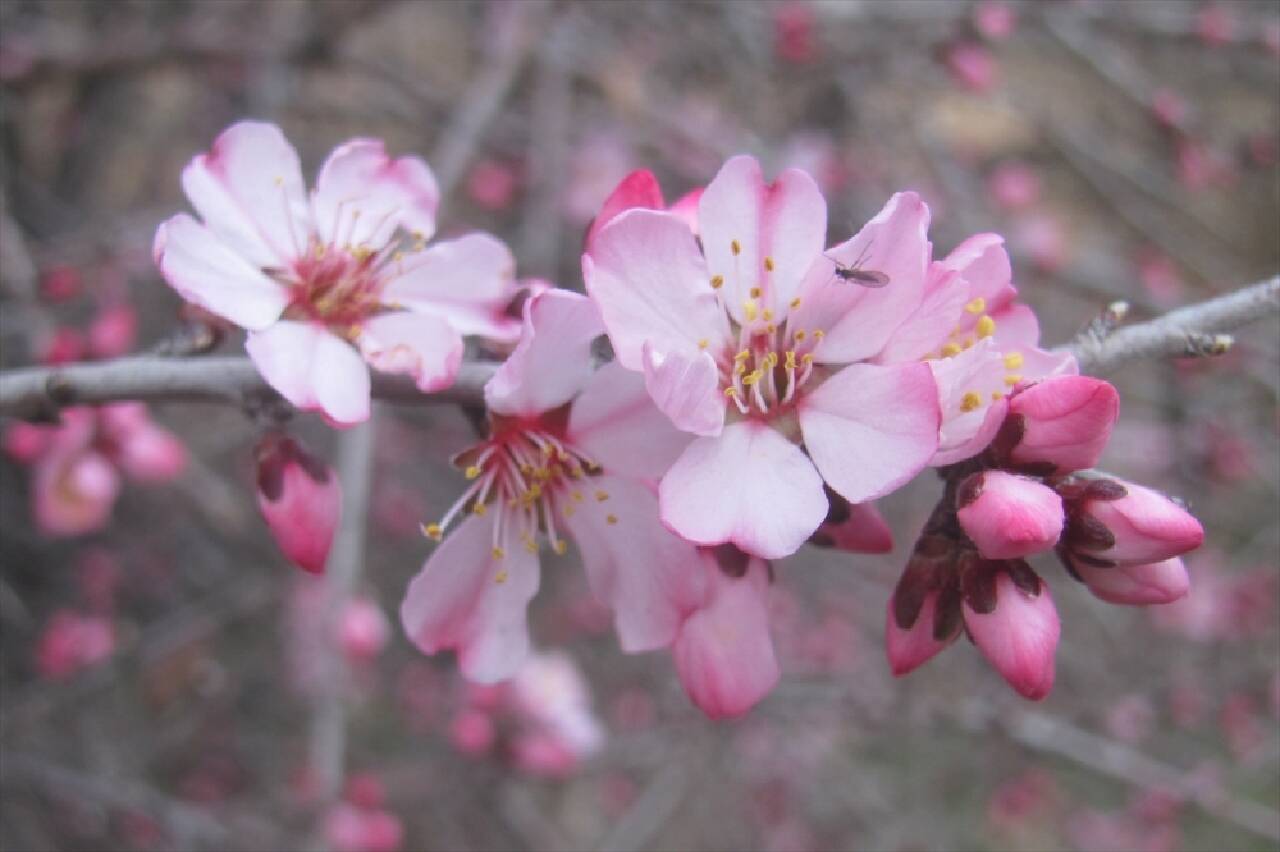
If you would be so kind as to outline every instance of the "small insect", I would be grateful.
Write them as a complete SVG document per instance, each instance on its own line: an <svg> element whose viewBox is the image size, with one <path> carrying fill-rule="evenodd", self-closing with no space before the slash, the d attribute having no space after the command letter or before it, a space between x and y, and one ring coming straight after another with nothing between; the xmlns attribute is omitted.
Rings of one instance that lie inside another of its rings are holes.
<svg viewBox="0 0 1280 852"><path fill-rule="evenodd" d="M847 265L827 255L826 256L835 266L833 271L836 277L842 281L870 288L880 288L890 284L890 278L886 273L875 270L864 269L861 265L870 246L869 242L854 263Z"/></svg>

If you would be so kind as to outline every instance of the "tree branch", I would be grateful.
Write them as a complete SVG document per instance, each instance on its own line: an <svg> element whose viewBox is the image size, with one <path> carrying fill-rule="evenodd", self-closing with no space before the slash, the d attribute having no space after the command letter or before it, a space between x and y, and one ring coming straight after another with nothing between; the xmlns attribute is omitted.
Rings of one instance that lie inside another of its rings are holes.
<svg viewBox="0 0 1280 852"><path fill-rule="evenodd" d="M1209 300L1177 309L1150 321L1113 330L1092 327L1065 348L1077 356L1082 372L1099 375L1111 372L1128 361L1147 358L1222 354L1233 342L1230 336L1221 334L1263 318L1280 314L1280 275L1270 279Z"/></svg>

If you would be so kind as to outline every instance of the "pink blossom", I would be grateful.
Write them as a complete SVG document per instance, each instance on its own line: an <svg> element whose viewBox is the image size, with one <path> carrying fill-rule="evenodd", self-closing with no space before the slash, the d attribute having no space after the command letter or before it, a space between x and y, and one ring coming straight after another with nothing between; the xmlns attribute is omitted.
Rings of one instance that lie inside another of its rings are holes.
<svg viewBox="0 0 1280 852"><path fill-rule="evenodd" d="M307 452L293 439L278 433L271 433L261 441L255 451L257 459L257 500L259 508L279 547L286 557L306 571L320 574L324 569L341 514L342 504L341 487L333 470Z"/></svg>
<svg viewBox="0 0 1280 852"><path fill-rule="evenodd" d="M1233 41L1236 35L1237 21L1234 15L1226 5L1218 2L1213 2L1202 5L1195 17L1195 32L1204 44L1209 47L1220 47Z"/></svg>
<svg viewBox="0 0 1280 852"><path fill-rule="evenodd" d="M898 608L904 606L905 596L897 593L889 599L884 636L886 653L893 676L899 677L909 673L932 658L954 640L956 634L948 635L941 639L937 638L938 593L930 590L921 600L916 614L910 616L910 624L905 627L901 624L906 619L897 617Z"/></svg>
<svg viewBox="0 0 1280 852"><path fill-rule="evenodd" d="M380 140L354 139L336 148L321 168L315 189L307 196L296 152L275 125L243 121L222 132L209 152L195 157L183 172L183 188L204 222L182 213L160 225L152 253L163 276L183 298L249 331L246 349L268 383L297 408L319 410L335 425L351 425L368 417L370 377L364 362L381 372L408 373L423 392L451 385L461 358L463 333L510 339L518 328L504 313L513 286L513 261L506 247L490 235L475 233L428 247L426 241L434 231L439 189L425 162L413 157L389 158Z"/></svg>
<svg viewBox="0 0 1280 852"><path fill-rule="evenodd" d="M582 262L588 290L598 303L621 367L642 373L651 398L679 429L698 435L661 480L660 501L663 522L682 536L703 546L728 542L765 558L792 554L819 526L828 510L822 482L852 503L866 502L893 490L911 478L935 453L938 427L937 386L924 363L885 365L866 363L888 344L894 328L920 304L928 263L927 208L913 193L899 194L856 237L824 254L826 204L811 177L791 169L766 187L756 160L743 156L730 159L700 197L697 221L702 249L683 220L671 213L633 208L614 217L591 238ZM890 285L872 290L841 280L835 269L860 263L889 277Z"/></svg>
<svg viewBox="0 0 1280 852"><path fill-rule="evenodd" d="M60 327L53 330L42 342L38 358L42 364L53 366L74 362L83 359L86 353L86 347L83 334L79 330L69 327Z"/></svg>
<svg viewBox="0 0 1280 852"><path fill-rule="evenodd" d="M1119 396L1115 388L1105 381L1086 376L1053 376L1014 394L1009 403L1009 418L1016 424L1010 427L1017 439L1010 454L1011 462L1023 465L1051 465L1056 472L1063 473L1090 468L1098 462L1119 412Z"/></svg>
<svg viewBox="0 0 1280 852"><path fill-rule="evenodd" d="M702 189L694 189L668 207L665 203L661 187L653 173L647 170L638 170L630 173L621 180L605 200L592 222L584 242L586 250L590 252L596 236L603 227L628 210L639 209L666 211L676 215L696 235L698 231L697 215Z"/></svg>
<svg viewBox="0 0 1280 852"><path fill-rule="evenodd" d="M1078 559L1071 559L1071 566L1095 596L1110 603L1125 605L1167 604L1185 597L1190 589L1190 580L1182 560L1176 556L1159 562L1102 566L1092 565Z"/></svg>
<svg viewBox="0 0 1280 852"><path fill-rule="evenodd" d="M1027 163L1009 160L999 164L988 179L988 191L997 205L1009 211L1022 210L1036 203L1039 199L1041 192L1041 181L1039 176Z"/></svg>
<svg viewBox="0 0 1280 852"><path fill-rule="evenodd" d="M999 0L983 0L974 7L972 15L974 27L983 36L994 41L1003 41L1013 35L1017 22L1017 12L1010 4Z"/></svg>
<svg viewBox="0 0 1280 852"><path fill-rule="evenodd" d="M403 825L399 818L390 812L381 809L365 808L344 801L334 805L325 817L324 826L325 837L329 845L337 852L397 852L403 845Z"/></svg>
<svg viewBox="0 0 1280 852"><path fill-rule="evenodd" d="M366 661L374 659L381 653L390 637L390 625L385 615L376 602L367 598L359 597L349 601L341 615L338 628L340 645L349 658L358 661Z"/></svg>
<svg viewBox="0 0 1280 852"><path fill-rule="evenodd" d="M43 298L52 302L63 302L68 301L78 296L83 286L82 276L77 268L67 265L54 265L45 270L40 279L40 291Z"/></svg>
<svg viewBox="0 0 1280 852"><path fill-rule="evenodd" d="M516 167L511 164L492 159L483 159L476 163L468 174L465 185L468 196L477 206L489 211L502 211L512 207L522 179Z"/></svg>
<svg viewBox="0 0 1280 852"><path fill-rule="evenodd" d="M1138 258L1138 274L1144 289L1159 305L1170 306L1182 301L1186 285L1174 263L1166 255L1153 251L1146 251Z"/></svg>
<svg viewBox="0 0 1280 852"><path fill-rule="evenodd" d="M64 609L54 613L43 629L36 646L36 666L41 676L50 679L61 679L72 675L109 657L115 648L115 633L112 623L104 618L82 615L72 610Z"/></svg>
<svg viewBox="0 0 1280 852"><path fill-rule="evenodd" d="M132 478L142 482L160 483L170 481L180 475L187 465L187 450L178 438L152 421L145 406L136 402L124 402L101 406L98 410L99 424L99 439L108 449L108 454L121 470Z"/></svg>
<svg viewBox="0 0 1280 852"><path fill-rule="evenodd" d="M955 83L975 93L984 94L992 90L998 82L999 68L995 58L986 46L974 41L960 41L945 49L944 60L947 69Z"/></svg>
<svg viewBox="0 0 1280 852"><path fill-rule="evenodd" d="M817 55L814 10L806 0L788 0L775 8L773 16L774 32L774 51L776 56L783 61L795 64L803 64L813 61Z"/></svg>
<svg viewBox="0 0 1280 852"><path fill-rule="evenodd" d="M988 613L977 612L966 599L964 606L965 624L976 645L1012 687L1027 699L1040 700L1048 695L1054 680L1054 656L1060 633L1059 619L1047 586L1041 582L1038 594L1033 595L1018 587L1007 574L996 574L995 607Z"/></svg>
<svg viewBox="0 0 1280 852"><path fill-rule="evenodd" d="M137 313L129 304L115 304L103 308L94 319L88 330L88 352L92 357L101 359L116 357L127 353L133 348L137 333Z"/></svg>
<svg viewBox="0 0 1280 852"><path fill-rule="evenodd" d="M1048 213L1035 213L1021 218L1015 226L1011 236L1011 241L1017 251L1028 257L1040 271L1050 275L1056 272L1066 263L1068 253L1067 236L1059 219Z"/></svg>
<svg viewBox="0 0 1280 852"><path fill-rule="evenodd" d="M1115 489L1107 493L1086 490L1072 505L1073 527L1084 535L1076 542L1069 533L1066 539L1068 547L1085 551L1094 559L1128 565L1161 562L1194 550L1203 542L1204 533L1201 524L1181 506L1156 491L1123 480L1110 480Z"/></svg>
<svg viewBox="0 0 1280 852"><path fill-rule="evenodd" d="M683 623L672 649L680 680L691 700L709 717L716 719L739 716L748 711L776 685L780 672L769 631L767 602L768 582L767 569L763 561L725 546L704 554L704 571L708 581L706 599Z"/></svg>
<svg viewBox="0 0 1280 852"><path fill-rule="evenodd" d="M1151 110L1158 124L1167 129L1178 130L1186 128L1191 111L1191 107L1184 97L1175 90L1168 88L1159 88L1151 97Z"/></svg>
<svg viewBox="0 0 1280 852"><path fill-rule="evenodd" d="M486 754L491 748L496 738L496 731L492 717L487 713L480 710L470 709L456 716L450 724L449 733L450 740L456 749L465 754L472 755Z"/></svg>
<svg viewBox="0 0 1280 852"><path fill-rule="evenodd" d="M423 529L440 544L410 585L401 608L401 622L412 641L425 653L456 649L463 674L473 681L496 682L517 673L529 650L525 608L538 589L540 540L545 539L556 556L567 552L566 532L578 545L593 594L612 609L623 649L630 652L662 647L671 642L700 580L695 549L661 526L652 483L683 449L689 438L671 427L645 395L643 379L615 364L592 369L591 344L603 331L596 306L584 296L552 289L526 302L523 335L514 352L484 388L490 416L488 438L455 457L471 484L440 520Z"/></svg>
<svg viewBox="0 0 1280 852"><path fill-rule="evenodd" d="M960 485L957 516L961 525L982 556L989 559L1014 559L1049 550L1058 540L1064 521L1062 501L1052 489L1037 481L998 470L989 470L972 475Z"/></svg>
<svg viewBox="0 0 1280 852"><path fill-rule="evenodd" d="M567 654L550 652L531 656L511 680L510 687L513 704L531 725L544 732L547 739L558 744L570 754L575 762L598 751L604 741L604 731L591 706L591 693L580 669Z"/></svg>

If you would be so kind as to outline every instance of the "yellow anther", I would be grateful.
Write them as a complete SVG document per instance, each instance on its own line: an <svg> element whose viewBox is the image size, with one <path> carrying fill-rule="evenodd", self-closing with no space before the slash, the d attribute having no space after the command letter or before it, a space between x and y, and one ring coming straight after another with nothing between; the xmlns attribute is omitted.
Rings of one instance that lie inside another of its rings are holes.
<svg viewBox="0 0 1280 852"><path fill-rule="evenodd" d="M758 369L742 377L742 384L749 387L760 381L763 376L763 370Z"/></svg>
<svg viewBox="0 0 1280 852"><path fill-rule="evenodd" d="M720 275L715 275L710 279L710 284L713 289L718 289L722 287L724 283L724 278Z"/></svg>
<svg viewBox="0 0 1280 852"><path fill-rule="evenodd" d="M509 576L507 570L499 570L494 577L494 582L499 585L505 583ZM501 548L494 548L494 552L495 558L502 558L501 552Z"/></svg>
<svg viewBox="0 0 1280 852"><path fill-rule="evenodd" d="M750 351L747 349L743 349L734 356L734 360L738 362L744 361L750 357Z"/></svg>
<svg viewBox="0 0 1280 852"><path fill-rule="evenodd" d="M404 256L403 251L398 250L392 253L392 257L393 261L398 262L402 261Z"/></svg>
<svg viewBox="0 0 1280 852"><path fill-rule="evenodd" d="M481 473L481 468L475 465L471 465L466 468L464 472L465 477L470 480L478 477Z"/></svg>
<svg viewBox="0 0 1280 852"><path fill-rule="evenodd" d="M983 313L986 309L986 303L984 297L978 297L965 304L965 310L970 313L975 315Z"/></svg>
<svg viewBox="0 0 1280 852"><path fill-rule="evenodd" d="M521 463L519 467L522 474L526 476L532 475L533 471L532 466L526 463Z"/></svg>
<svg viewBox="0 0 1280 852"><path fill-rule="evenodd" d="M764 266L766 270L770 272L774 271L775 267L774 260L769 256L765 256L764 261Z"/></svg>
<svg viewBox="0 0 1280 852"><path fill-rule="evenodd" d="M1005 376L1004 381L1005 384L1011 387L1015 386L1021 382L1022 382L1024 377L1020 374L1011 373Z"/></svg>
<svg viewBox="0 0 1280 852"><path fill-rule="evenodd" d="M793 335L794 339L797 343L802 342L807 338L807 332L803 329L799 329Z"/></svg>
<svg viewBox="0 0 1280 852"><path fill-rule="evenodd" d="M730 246L732 254L736 256L741 254L741 246L738 240L733 239Z"/></svg>
<svg viewBox="0 0 1280 852"><path fill-rule="evenodd" d="M585 499L584 494L580 491L576 490L571 493L571 499L576 503L582 503Z"/></svg>
<svg viewBox="0 0 1280 852"><path fill-rule="evenodd" d="M478 517L483 517L487 511L486 503L478 502L471 507L471 513Z"/></svg>
<svg viewBox="0 0 1280 852"><path fill-rule="evenodd" d="M814 359L813 353L807 353L802 356L801 361L805 365L813 363Z"/></svg>
<svg viewBox="0 0 1280 852"><path fill-rule="evenodd" d="M709 340L705 338L698 341L698 346L700 350L706 350L709 346Z"/></svg>
<svg viewBox="0 0 1280 852"><path fill-rule="evenodd" d="M737 390L734 386L729 386L724 389L724 395L729 398L736 398L737 394Z"/></svg>
<svg viewBox="0 0 1280 852"><path fill-rule="evenodd" d="M562 539L557 539L552 545L554 552L558 555L564 555L567 551L567 542Z"/></svg>
<svg viewBox="0 0 1280 852"><path fill-rule="evenodd" d="M962 351L960 346L954 343L949 342L941 348L941 353L944 358L953 356L958 354Z"/></svg>
<svg viewBox="0 0 1280 852"><path fill-rule="evenodd" d="M432 522L421 526L421 530L425 536L434 540L438 541L442 539L443 530L440 524Z"/></svg>
<svg viewBox="0 0 1280 852"><path fill-rule="evenodd" d="M602 502L608 500L610 495L606 491L602 490L597 490L594 495L597 501Z"/></svg>
<svg viewBox="0 0 1280 852"><path fill-rule="evenodd" d="M526 492L529 499L536 500L542 496L542 487L540 483L535 482Z"/></svg>
<svg viewBox="0 0 1280 852"><path fill-rule="evenodd" d="M774 317L774 312L770 309L765 309L762 313L762 318L767 322L771 322Z"/></svg>
<svg viewBox="0 0 1280 852"><path fill-rule="evenodd" d="M746 369L745 362L736 362L734 369L734 373L737 375L741 375L745 373Z"/></svg>
<svg viewBox="0 0 1280 852"><path fill-rule="evenodd" d="M1012 370L1020 368L1024 362L1024 356L1018 352L1012 352L1005 355L1003 361L1006 368Z"/></svg>
<svg viewBox="0 0 1280 852"><path fill-rule="evenodd" d="M795 370L797 365L796 360L796 352L793 350L788 350L786 353L785 367L790 370Z"/></svg>
<svg viewBox="0 0 1280 852"><path fill-rule="evenodd" d="M562 512L565 518L569 518L572 517L576 510L572 504L563 506Z"/></svg>
<svg viewBox="0 0 1280 852"><path fill-rule="evenodd" d="M778 364L779 358L776 351L770 351L765 355L764 362L766 368L772 369Z"/></svg>
<svg viewBox="0 0 1280 852"><path fill-rule="evenodd" d="M757 286L749 289L749 294L752 299L757 299L761 298L762 294L762 289Z"/></svg>
<svg viewBox="0 0 1280 852"><path fill-rule="evenodd" d="M960 407L961 411L967 413L979 408L983 403L979 394L973 391L968 391L963 395Z"/></svg>
<svg viewBox="0 0 1280 852"><path fill-rule="evenodd" d="M555 454L556 450L554 446L547 444L542 447L542 453L544 456L549 458Z"/></svg>
<svg viewBox="0 0 1280 852"><path fill-rule="evenodd" d="M536 554L538 551L537 543L531 539L525 539L523 543L526 551L532 554Z"/></svg>
<svg viewBox="0 0 1280 852"><path fill-rule="evenodd" d="M979 339L990 337L996 331L996 324L993 318L989 315L984 314L976 324L976 332Z"/></svg>
<svg viewBox="0 0 1280 852"><path fill-rule="evenodd" d="M323 258L325 256L327 249L327 244L318 244L315 246L314 253L316 258L319 259Z"/></svg>
<svg viewBox="0 0 1280 852"><path fill-rule="evenodd" d="M770 335L774 334L777 329L776 323L768 323L766 326L766 333Z"/></svg>
<svg viewBox="0 0 1280 852"><path fill-rule="evenodd" d="M991 401L997 401L1001 400L1004 396L1003 392L995 391L991 391Z"/></svg>
<svg viewBox="0 0 1280 852"><path fill-rule="evenodd" d="M821 329L813 331L813 336L815 340L821 341L825 336L825 331Z"/></svg>
<svg viewBox="0 0 1280 852"><path fill-rule="evenodd" d="M501 559L505 557L505 552L503 548L498 546L493 546L491 553L492 557L496 559ZM505 581L505 572L500 572L500 577L501 575Z"/></svg>
<svg viewBox="0 0 1280 852"><path fill-rule="evenodd" d="M801 303L800 297L794 297L790 302L790 308L795 309L799 307Z"/></svg>
<svg viewBox="0 0 1280 852"><path fill-rule="evenodd" d="M615 525L618 523L618 519L616 515L612 514L608 514L606 517L606 522L611 525Z"/></svg>
<svg viewBox="0 0 1280 852"><path fill-rule="evenodd" d="M757 304L752 300L748 300L744 302L744 307L745 317L748 322L752 322L756 320L757 316Z"/></svg>
<svg viewBox="0 0 1280 852"><path fill-rule="evenodd" d="M276 176L273 182L276 187L282 186L284 182L284 178L281 176Z"/></svg>

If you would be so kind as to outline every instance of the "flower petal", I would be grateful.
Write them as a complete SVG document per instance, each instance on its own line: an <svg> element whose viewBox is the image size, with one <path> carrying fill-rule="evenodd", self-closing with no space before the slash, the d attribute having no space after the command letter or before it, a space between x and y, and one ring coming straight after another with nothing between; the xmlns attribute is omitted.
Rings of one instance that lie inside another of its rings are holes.
<svg viewBox="0 0 1280 852"><path fill-rule="evenodd" d="M970 299L982 298L987 312L997 311L1015 298L1018 291L1012 286L1012 272L1010 260L1004 246L1004 237L993 233L982 233L970 237L961 243L941 262L946 268L956 271L969 282Z"/></svg>
<svg viewBox="0 0 1280 852"><path fill-rule="evenodd" d="M695 352L700 341L706 340L711 347L728 343L728 328L693 235L679 217L666 213L635 209L622 213L597 234L590 254L583 255L583 271L588 294L598 303L618 360L627 368L639 371L643 368L642 347L649 340L657 352Z"/></svg>
<svg viewBox="0 0 1280 852"><path fill-rule="evenodd" d="M311 200L311 207L317 234L325 244L337 246L363 246L376 250L386 245L397 227L413 232L416 238L427 239L434 233L439 191L434 175L423 160L410 156L390 159L381 140L357 138L335 148L321 168Z"/></svg>
<svg viewBox="0 0 1280 852"><path fill-rule="evenodd" d="M801 304L789 319L792 329L825 330L825 338L813 353L821 363L847 363L872 357L879 352L894 335L898 326L916 310L922 300L931 253L927 235L930 216L928 206L914 193L896 193L876 216L851 239L829 250L812 267L800 291ZM869 288L837 278L835 262L884 273L890 282L881 288Z"/></svg>
<svg viewBox="0 0 1280 852"><path fill-rule="evenodd" d="M864 502L891 492L915 475L933 456L938 444L939 412L936 384L927 363L887 366L856 364L845 368L801 399L798 411L806 448L826 483L852 503Z"/></svg>
<svg viewBox="0 0 1280 852"><path fill-rule="evenodd" d="M595 236L606 225L624 211L636 208L659 210L666 209L660 185L650 170L636 170L624 177L604 202L589 228L584 244L586 252L591 252Z"/></svg>
<svg viewBox="0 0 1280 852"><path fill-rule="evenodd" d="M433 392L449 387L455 379L464 350L463 338L446 321L438 317L406 311L395 311L375 316L361 325L361 333L356 342L369 365L382 372L407 374L413 378L417 387L424 392Z"/></svg>
<svg viewBox="0 0 1280 852"><path fill-rule="evenodd" d="M256 268L285 267L307 250L310 233L305 189L297 153L275 124L247 121L234 124L217 137L209 152L196 156L182 173L183 190L210 230L219 236L229 248Z"/></svg>
<svg viewBox="0 0 1280 852"><path fill-rule="evenodd" d="M368 368L353 347L316 324L281 320L264 331L249 333L245 348L266 381L290 403L302 410L319 410L336 425L351 425L368 419L370 407L370 378Z"/></svg>
<svg viewBox="0 0 1280 852"><path fill-rule="evenodd" d="M261 330L276 321L290 301L290 295L283 286L269 278L221 241L214 233L187 214L178 214L160 225L154 239L153 256L163 277L182 298L249 330Z"/></svg>
<svg viewBox="0 0 1280 852"><path fill-rule="evenodd" d="M760 559L752 559L747 574L740 578L728 578L713 564L707 569L712 585L709 602L685 621L672 649L680 681L693 702L712 719L738 716L748 711L776 685L781 674L769 629L767 569Z"/></svg>
<svg viewBox="0 0 1280 852"><path fill-rule="evenodd" d="M591 344L604 330L597 307L585 296L565 290L548 290L532 298L525 304L523 334L515 350L485 386L485 402L490 410L502 415L533 415L561 406L575 397L589 381L593 372Z"/></svg>
<svg viewBox="0 0 1280 852"><path fill-rule="evenodd" d="M594 596L614 611L616 627L623 650L630 653L656 649L671 644L685 615L703 599L705 579L698 549L669 531L659 522L657 497L643 484L630 479L606 474L591 479L592 492L583 502L567 504L561 512L563 522L577 543Z"/></svg>
<svg viewBox="0 0 1280 852"><path fill-rule="evenodd" d="M505 313L515 288L515 262L507 246L495 237L482 233L471 233L453 240L436 243L404 260L404 270L388 281L381 295L385 303L445 318L462 334L505 336L510 322Z"/></svg>
<svg viewBox="0 0 1280 852"><path fill-rule="evenodd" d="M1120 605L1161 605L1171 603L1186 596L1190 587L1190 579L1182 559L1177 556L1156 563L1102 567L1096 567L1072 559L1072 567L1087 585L1089 591L1101 600Z"/></svg>
<svg viewBox="0 0 1280 852"><path fill-rule="evenodd" d="M665 475L660 486L661 520L677 533L695 543L709 545L731 542L746 552L766 558L780 558L794 553L824 520L828 506L819 475L803 452L775 430L758 422L746 421L726 426L720 436L693 440Z"/></svg>
<svg viewBox="0 0 1280 852"><path fill-rule="evenodd" d="M894 677L904 676L930 660L949 645L955 638L939 641L933 637L938 595L936 591L927 593L917 619L909 629L898 626L895 616L894 601L891 597L887 606L885 629L885 650Z"/></svg>
<svg viewBox="0 0 1280 852"><path fill-rule="evenodd" d="M878 363L897 363L919 360L940 350L964 314L964 306L970 299L968 282L957 273L936 262L930 265L924 299L916 309L900 326L874 360Z"/></svg>
<svg viewBox="0 0 1280 852"><path fill-rule="evenodd" d="M506 524L498 544L504 553L499 557L494 554L494 525L498 511L483 517L468 517L439 546L410 583L400 609L401 621L410 640L427 655L446 649L457 650L460 670L470 680L487 684L512 677L528 655L527 606L539 587L539 565L537 555L529 553L520 541L516 524Z"/></svg>
<svg viewBox="0 0 1280 852"><path fill-rule="evenodd" d="M689 434L676 428L654 404L646 390L644 378L613 360L595 371L585 388L571 406L567 430L568 442L584 452L610 473L657 481L678 457L691 440Z"/></svg>
<svg viewBox="0 0 1280 852"><path fill-rule="evenodd" d="M655 404L677 428L696 435L711 436L718 435L723 427L726 404L725 396L719 392L719 375L717 365L706 351L696 351L688 355L677 351L662 355L654 352L652 344L646 341L642 351L644 362L644 380L647 391Z"/></svg>
<svg viewBox="0 0 1280 852"><path fill-rule="evenodd" d="M785 316L791 301L825 244L827 217L826 203L811 176L795 168L783 171L772 185L765 185L758 161L749 156L736 156L727 161L700 197L698 218L709 272L723 277L725 302L732 316L741 323L744 304L754 288L760 287L759 308L771 309L778 320Z"/></svg>
<svg viewBox="0 0 1280 852"><path fill-rule="evenodd" d="M965 602L963 606L964 620L970 634L984 655L1017 692L1030 700L1040 700L1046 697L1052 688L1055 673L1054 656L1060 633L1060 622L1047 585L1041 581L1038 595L1033 596L1019 589L1005 572L999 572L996 578L996 608L988 614L978 614Z"/></svg>

